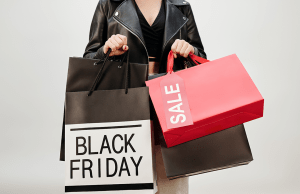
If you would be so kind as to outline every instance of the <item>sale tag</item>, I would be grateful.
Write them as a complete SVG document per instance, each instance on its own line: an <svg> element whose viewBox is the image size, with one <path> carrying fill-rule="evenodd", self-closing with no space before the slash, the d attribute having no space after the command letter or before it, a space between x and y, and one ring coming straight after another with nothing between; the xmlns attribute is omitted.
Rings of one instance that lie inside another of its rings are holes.
<svg viewBox="0 0 300 194"><path fill-rule="evenodd" d="M162 80L160 83L162 98L164 106L165 118L166 116L167 129L177 128L190 125L193 125L193 120L191 114L185 87L183 79L174 73L170 73L172 74L167 74Z"/></svg>

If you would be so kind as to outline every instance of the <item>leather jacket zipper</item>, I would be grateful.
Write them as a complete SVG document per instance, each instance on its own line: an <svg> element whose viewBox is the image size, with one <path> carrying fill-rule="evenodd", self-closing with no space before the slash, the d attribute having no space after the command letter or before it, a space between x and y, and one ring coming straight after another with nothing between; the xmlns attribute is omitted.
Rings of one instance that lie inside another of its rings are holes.
<svg viewBox="0 0 300 194"><path fill-rule="evenodd" d="M127 27L123 24L122 23L122 22L118 20L118 19L113 16L113 19L117 22L122 26L125 28L134 35L138 38L144 47L146 51L148 64L149 66L149 57L148 52L144 43L140 38L140 37Z"/></svg>

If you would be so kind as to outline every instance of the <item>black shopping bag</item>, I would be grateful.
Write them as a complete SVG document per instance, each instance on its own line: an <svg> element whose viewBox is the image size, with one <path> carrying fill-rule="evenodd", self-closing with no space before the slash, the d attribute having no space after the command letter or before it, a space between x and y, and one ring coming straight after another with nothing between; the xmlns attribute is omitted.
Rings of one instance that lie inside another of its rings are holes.
<svg viewBox="0 0 300 194"><path fill-rule="evenodd" d="M66 92L70 92L89 91L99 71L103 67L102 71L103 75L98 86L95 87L95 90L107 90L120 89L124 88L124 82L125 70L124 65L128 53L126 52L120 61L116 61L108 57L111 51L109 51L106 56L104 60L93 59L89 59L74 57L70 57L69 62L68 75L67 77ZM144 64L130 63L128 71L129 71L129 77L130 77L128 85L129 88L144 87L148 74L148 65ZM65 140L64 133L65 119L65 112L64 115L62 129L62 134L60 154L60 160L63 161L65 160Z"/></svg>
<svg viewBox="0 0 300 194"><path fill-rule="evenodd" d="M125 68L125 74L123 84L124 89L104 90L95 90L96 86L109 74L102 74L104 68L101 68L92 86L89 91L67 92L65 102L65 161L66 165L65 186L66 193L73 192L81 193L94 192L111 191L114 193L134 193L149 194L154 192L154 184L152 152L149 101L149 92L147 87L128 88L129 78L129 63L127 63Z"/></svg>
<svg viewBox="0 0 300 194"><path fill-rule="evenodd" d="M253 159L243 123L241 124L210 135L193 140L167 149L162 133L160 138L163 160L167 178L173 179L190 176L213 171L224 169L237 166L249 164Z"/></svg>

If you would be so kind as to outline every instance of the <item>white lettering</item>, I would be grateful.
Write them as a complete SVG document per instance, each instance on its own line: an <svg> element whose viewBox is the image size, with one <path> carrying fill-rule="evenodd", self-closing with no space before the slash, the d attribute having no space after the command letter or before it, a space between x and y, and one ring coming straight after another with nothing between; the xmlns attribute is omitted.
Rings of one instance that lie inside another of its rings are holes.
<svg viewBox="0 0 300 194"><path fill-rule="evenodd" d="M185 122L186 120L186 116L184 114L180 114L176 116L176 120L174 121L175 116L173 116L170 118L170 122L173 124L177 124L179 121L179 117L182 117L181 123Z"/></svg>
<svg viewBox="0 0 300 194"><path fill-rule="evenodd" d="M169 109L170 112L173 112L184 113L184 110L182 110L181 111L180 106L182 106L182 102L170 108Z"/></svg>
<svg viewBox="0 0 300 194"><path fill-rule="evenodd" d="M165 88L165 94L169 94L176 93L180 92L179 85L180 84L176 84L176 86L177 90L174 90L172 85L170 85L170 91L168 91L167 86L163 87Z"/></svg>

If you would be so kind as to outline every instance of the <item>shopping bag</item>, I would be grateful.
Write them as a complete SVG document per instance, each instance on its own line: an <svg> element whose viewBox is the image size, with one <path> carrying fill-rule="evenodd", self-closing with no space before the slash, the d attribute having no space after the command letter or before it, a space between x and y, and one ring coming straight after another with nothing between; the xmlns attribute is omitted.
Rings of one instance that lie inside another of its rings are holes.
<svg viewBox="0 0 300 194"><path fill-rule="evenodd" d="M205 173L237 166L249 164L253 159L243 123L241 124L222 131L199 138L173 147L167 148L165 141L162 135L160 137L163 161L167 177L173 179Z"/></svg>
<svg viewBox="0 0 300 194"><path fill-rule="evenodd" d="M103 68L103 73L107 76L102 76L101 80L95 90L105 90L120 89L124 88L124 84L125 68L122 66L125 62L128 52L125 53L120 61L116 61L109 58L109 54L111 51L110 49L103 60L93 59L89 59L74 57L70 57L69 62L67 81L66 88L66 92L71 92L88 91L93 83L95 78L102 66ZM147 64L130 63L129 68L129 73L130 79L128 85L129 88L144 87L146 79L148 75L148 68ZM60 155L60 160L64 162L65 154L65 139L64 135L65 119L65 112L63 118L62 133Z"/></svg>
<svg viewBox="0 0 300 194"><path fill-rule="evenodd" d="M257 88L236 55L232 55L219 59L210 62L205 59L192 55L191 56L194 62L202 64L181 71L173 72L173 66L174 60L172 51L168 57L167 75L156 78L145 82L149 88L151 99L159 119L167 146L170 147L201 137L256 119L263 116L263 110L264 100Z"/></svg>
<svg viewBox="0 0 300 194"><path fill-rule="evenodd" d="M92 86L89 91L67 92L65 102L65 192L68 193L130 193L153 194L155 185L154 181L151 134L150 123L149 96L149 91L147 87L128 88L129 77L129 64L127 62L123 84L123 89L107 90L94 90L100 81L108 74L102 74L104 68L101 68Z"/></svg>

